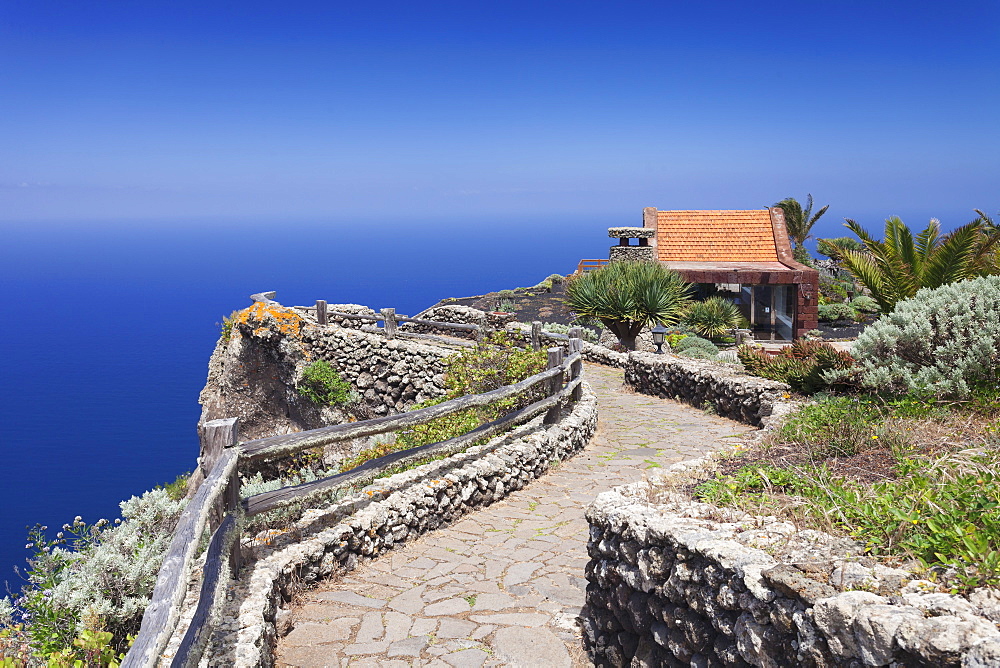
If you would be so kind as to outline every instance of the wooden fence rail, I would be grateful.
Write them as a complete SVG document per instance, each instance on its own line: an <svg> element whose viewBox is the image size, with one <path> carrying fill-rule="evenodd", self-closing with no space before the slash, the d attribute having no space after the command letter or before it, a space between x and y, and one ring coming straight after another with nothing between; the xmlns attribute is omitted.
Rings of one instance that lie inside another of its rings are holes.
<svg viewBox="0 0 1000 668"><path fill-rule="evenodd" d="M570 331L578 336L548 335L569 340L569 356L563 359L563 348L549 348L547 369L520 382L485 393L466 396L406 413L237 444L238 421L234 418L207 422L202 433L202 451L199 464L205 479L181 515L161 567L138 634L121 666L131 668L158 666L178 625L196 554L206 528L212 532L202 572L202 583L193 618L169 664L177 667L197 665L211 634L211 620L216 607L222 604L227 581L240 567L240 525L243 517L251 516L298 502L307 502L325 493L369 483L394 467L431 456L457 454L476 441L484 440L544 413L547 425L557 420L563 403L581 398L582 364L579 331ZM284 457L305 450L337 442L415 427L464 410L491 405L541 388L542 398L458 437L376 458L346 473L241 499L238 470L240 463ZM313 308L329 317L397 321L394 311L385 308L381 317L328 312L320 302ZM474 331L478 325L464 325L398 317L400 321ZM253 294L254 301L271 302L274 292ZM533 346L539 344L532 335Z"/></svg>

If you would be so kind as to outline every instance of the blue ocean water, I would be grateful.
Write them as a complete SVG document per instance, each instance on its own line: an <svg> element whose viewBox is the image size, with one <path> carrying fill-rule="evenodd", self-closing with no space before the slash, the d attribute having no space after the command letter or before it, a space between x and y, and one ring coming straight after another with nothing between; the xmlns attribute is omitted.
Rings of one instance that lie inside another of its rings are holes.
<svg viewBox="0 0 1000 668"><path fill-rule="evenodd" d="M480 217L464 220L197 222L24 224L1 227L0 275L5 307L0 326L3 371L0 375L0 579L14 592L22 585L13 568L24 565L26 527L39 522L55 529L79 514L87 521L118 516L118 502L192 469L197 453L198 397L223 316L250 303L248 294L276 289L278 300L286 305L351 302L413 314L445 297L459 297L533 284L552 273L571 273L580 258L607 257L606 227L630 221L550 217L490 219Z"/></svg>

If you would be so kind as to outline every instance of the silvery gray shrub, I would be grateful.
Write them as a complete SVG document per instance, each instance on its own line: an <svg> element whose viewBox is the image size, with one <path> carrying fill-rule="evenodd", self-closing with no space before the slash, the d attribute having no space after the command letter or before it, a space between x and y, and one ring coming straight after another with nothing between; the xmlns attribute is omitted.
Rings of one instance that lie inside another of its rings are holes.
<svg viewBox="0 0 1000 668"><path fill-rule="evenodd" d="M72 556L72 561L61 574L62 578L52 591L52 605L73 611L78 619L78 632L83 631L90 619L99 618L106 630L118 630L136 626L149 602L159 568L186 500L172 500L164 489L157 489L121 502L122 522L101 532L99 541Z"/></svg>
<svg viewBox="0 0 1000 668"><path fill-rule="evenodd" d="M872 389L903 393L914 392L954 398L967 398L978 385L996 384L1000 376L1000 276L988 276L959 282L932 289L922 289L912 298L900 301L892 311L867 328L858 338L853 353L858 362L862 383Z"/></svg>

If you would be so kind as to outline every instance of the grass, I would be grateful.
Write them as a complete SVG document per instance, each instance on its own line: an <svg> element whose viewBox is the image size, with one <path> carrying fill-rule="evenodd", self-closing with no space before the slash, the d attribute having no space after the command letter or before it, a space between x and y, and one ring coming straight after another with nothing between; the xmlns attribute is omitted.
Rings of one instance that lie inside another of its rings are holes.
<svg viewBox="0 0 1000 668"><path fill-rule="evenodd" d="M929 578L938 579L954 592L1000 584L1000 425L995 417L1000 411L996 396L983 395L965 403L940 403L917 397L890 398L865 396L821 398L816 404L804 407L759 446L720 463L720 472L694 487L696 498L718 505L738 508L757 515L776 515L806 526L852 537L864 545L870 555L906 562Z"/></svg>

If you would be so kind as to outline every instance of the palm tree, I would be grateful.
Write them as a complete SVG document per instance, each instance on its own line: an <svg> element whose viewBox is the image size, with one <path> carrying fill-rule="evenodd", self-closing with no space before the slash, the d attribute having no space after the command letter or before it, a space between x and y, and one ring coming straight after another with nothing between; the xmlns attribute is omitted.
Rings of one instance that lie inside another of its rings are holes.
<svg viewBox="0 0 1000 668"><path fill-rule="evenodd" d="M677 274L657 262L639 262L615 261L601 268L578 275L567 283L564 304L578 315L597 318L617 337L624 348L634 351L638 334L651 322L670 324L678 322L684 314L691 300L689 294L692 287Z"/></svg>
<svg viewBox="0 0 1000 668"><path fill-rule="evenodd" d="M815 223L828 211L829 205L824 206L814 214L812 213L813 203L813 195L807 194L807 205L804 211L796 199L790 197L774 204L783 210L787 232L790 238L795 242L796 248L802 248L806 240L811 237L811 230Z"/></svg>
<svg viewBox="0 0 1000 668"><path fill-rule="evenodd" d="M861 239L864 250L843 250L842 263L871 293L885 314L890 312L898 301L914 296L920 288L932 288L974 277L999 273L997 248L1000 241L1000 231L988 224L988 218L983 216L943 236L941 232L939 221L934 218L915 238L907 226L896 216L886 220L883 241L876 240L854 220L847 219L845 225Z"/></svg>

